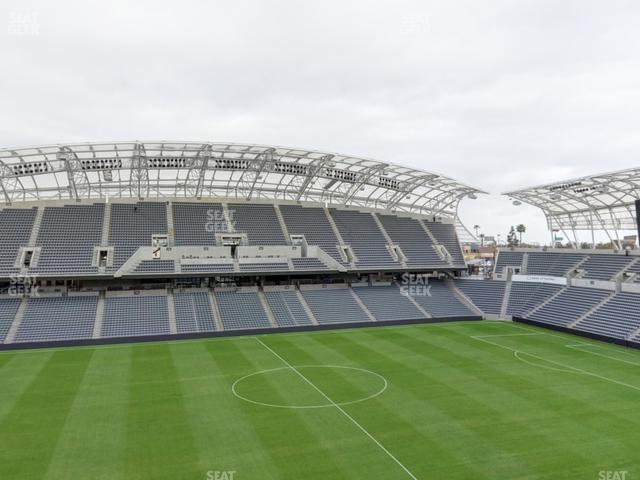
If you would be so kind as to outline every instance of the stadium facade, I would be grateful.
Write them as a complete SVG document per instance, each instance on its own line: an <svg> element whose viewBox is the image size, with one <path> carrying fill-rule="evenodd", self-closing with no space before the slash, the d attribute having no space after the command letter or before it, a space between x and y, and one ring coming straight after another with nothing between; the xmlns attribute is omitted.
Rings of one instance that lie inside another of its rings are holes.
<svg viewBox="0 0 640 480"><path fill-rule="evenodd" d="M514 318L631 345L640 341L640 255L630 252L507 250L500 252L492 280L463 279L466 267L457 233L459 202L485 192L444 176L379 161L331 153L267 146L211 143L125 142L32 147L0 150L0 288L0 348L148 340L353 326L489 318Z"/></svg>

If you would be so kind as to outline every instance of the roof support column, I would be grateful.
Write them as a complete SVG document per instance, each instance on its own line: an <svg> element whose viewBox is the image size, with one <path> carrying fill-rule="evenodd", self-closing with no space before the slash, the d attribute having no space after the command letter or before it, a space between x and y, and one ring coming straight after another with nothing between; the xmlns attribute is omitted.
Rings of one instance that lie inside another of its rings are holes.
<svg viewBox="0 0 640 480"><path fill-rule="evenodd" d="M69 184L68 190L70 198L78 201L82 198L86 197L89 190L90 183L85 170L77 155L69 147L62 146L56 155L56 159L62 161L66 171Z"/></svg>
<svg viewBox="0 0 640 480"><path fill-rule="evenodd" d="M205 145L197 154L195 158L193 158L191 167L188 171L185 186L185 193L187 197L193 197L200 199L202 196L205 175L211 155L212 145Z"/></svg>
<svg viewBox="0 0 640 480"><path fill-rule="evenodd" d="M144 145L140 143L136 143L131 158L130 189L132 195L141 200L147 197L149 192L149 179L148 164Z"/></svg>
<svg viewBox="0 0 640 480"><path fill-rule="evenodd" d="M10 193L16 190L19 185L19 181L18 180L11 169L2 162L0 160L0 187L5 198L6 204L9 205L12 203L12 197Z"/></svg>

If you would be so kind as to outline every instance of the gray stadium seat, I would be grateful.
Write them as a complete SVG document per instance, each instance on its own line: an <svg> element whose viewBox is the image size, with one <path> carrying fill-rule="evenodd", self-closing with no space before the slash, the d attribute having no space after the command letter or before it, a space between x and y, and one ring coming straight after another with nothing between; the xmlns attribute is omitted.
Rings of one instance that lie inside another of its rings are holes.
<svg viewBox="0 0 640 480"><path fill-rule="evenodd" d="M415 306L401 291L396 285L390 285L388 286L360 287L352 289L358 296L367 308L374 316L379 321L408 320L412 320L425 318L425 315L419 310Z"/></svg>
<svg viewBox="0 0 640 480"><path fill-rule="evenodd" d="M530 314L526 317L529 319L560 326L567 326L579 318L613 292L581 287L568 287L541 308Z"/></svg>
<svg viewBox="0 0 640 480"><path fill-rule="evenodd" d="M250 245L285 245L288 243L285 239L281 228L273 205L261 204L229 204L228 209L234 228L237 233L246 233Z"/></svg>
<svg viewBox="0 0 640 480"><path fill-rule="evenodd" d="M425 224L432 234L436 239L438 243L445 246L450 254L451 255L453 264L457 266L465 266L464 256L463 256L458 237L454 225L450 224L434 222L425 222Z"/></svg>
<svg viewBox="0 0 640 480"><path fill-rule="evenodd" d="M357 258L356 266L359 268L384 268L386 269L399 268L400 264L393 259L386 246L387 242L384 236L370 213L333 209L329 210L336 224L345 243L351 246Z"/></svg>
<svg viewBox="0 0 640 480"><path fill-rule="evenodd" d="M304 235L309 245L314 245L319 247L338 262L343 263L342 257L338 251L337 246L339 242L326 216L324 209L316 207L305 207L297 205L280 205L280 209L290 235Z"/></svg>
<svg viewBox="0 0 640 480"><path fill-rule="evenodd" d="M152 246L152 234L167 234L166 204L157 202L140 202L132 204L111 204L111 218L109 236L109 245L114 246L114 259L112 271L123 265L127 260L140 246Z"/></svg>
<svg viewBox="0 0 640 480"><path fill-rule="evenodd" d="M501 281L485 280L467 280L461 279L455 281L456 286L482 311L486 314L500 316L505 287L505 282Z"/></svg>
<svg viewBox="0 0 640 480"><path fill-rule="evenodd" d="M265 292L265 296L276 321L278 325L282 327L306 325L312 325L312 321L307 314L295 291L288 290L284 291L279 291Z"/></svg>
<svg viewBox="0 0 640 480"><path fill-rule="evenodd" d="M447 318L460 317L477 316L477 314L471 310L458 299L453 291L442 281L434 279L429 279L428 285L429 289L429 295L417 295L412 298L434 318Z"/></svg>
<svg viewBox="0 0 640 480"><path fill-rule="evenodd" d="M448 264L442 260L433 247L433 243L431 239L416 219L391 215L377 214L385 230L393 241L398 244L407 258L407 264L411 267L437 267L448 266Z"/></svg>
<svg viewBox="0 0 640 480"><path fill-rule="evenodd" d="M21 299L17 298L12 298L8 299L0 299L0 343L3 343L10 329L21 302Z"/></svg>
<svg viewBox="0 0 640 480"><path fill-rule="evenodd" d="M15 338L14 342L38 342L59 340L88 339L92 337L96 317L97 301L97 296L75 296L73 297L34 297L29 299L23 318Z"/></svg>
<svg viewBox="0 0 640 480"><path fill-rule="evenodd" d="M15 275L19 271L13 266L15 265L20 247L28 245L34 222L37 212L37 208L21 209L5 208L0 210L0 275Z"/></svg>
<svg viewBox="0 0 640 480"><path fill-rule="evenodd" d="M356 322L370 322L370 319L358 304L352 295L350 289L345 288L343 289L330 289L302 290L302 294L317 320L321 324L326 324Z"/></svg>
<svg viewBox="0 0 640 480"><path fill-rule="evenodd" d="M216 245L215 233L223 233L228 231L222 207L220 203L192 203L176 202L172 204L175 244L179 246L198 245Z"/></svg>
<svg viewBox="0 0 640 480"><path fill-rule="evenodd" d="M45 207L36 244L41 247L41 252L37 267L29 270L35 273L43 274L76 273L98 273L98 268L92 266L94 247L100 245L102 233L104 211L105 205L100 203L92 205L67 205L60 207Z"/></svg>
<svg viewBox="0 0 640 480"><path fill-rule="evenodd" d="M236 330L266 328L271 328L272 326L259 298L258 293L252 292L216 291L215 295L218 305L222 322L225 330Z"/></svg>
<svg viewBox="0 0 640 480"><path fill-rule="evenodd" d="M170 333L167 302L166 296L141 296L107 297L105 301L104 319L101 333L102 337L117 337L140 336L166 335Z"/></svg>
<svg viewBox="0 0 640 480"><path fill-rule="evenodd" d="M174 293L174 301L176 313L176 319L177 333L210 332L216 330L209 297L207 292L196 292L192 293L186 292Z"/></svg>

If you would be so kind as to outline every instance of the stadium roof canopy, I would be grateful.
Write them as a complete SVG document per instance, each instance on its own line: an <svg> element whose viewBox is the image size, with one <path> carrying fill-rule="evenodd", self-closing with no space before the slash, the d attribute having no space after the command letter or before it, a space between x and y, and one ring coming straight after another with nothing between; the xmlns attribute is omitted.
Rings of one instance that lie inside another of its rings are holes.
<svg viewBox="0 0 640 480"><path fill-rule="evenodd" d="M640 167L620 171L576 178L504 193L517 204L523 202L540 208L546 216L549 229L553 231L573 232L574 236L576 231L605 231L611 240L610 231L633 230L637 228L636 222L635 201L640 199Z"/></svg>
<svg viewBox="0 0 640 480"><path fill-rule="evenodd" d="M482 191L441 175L374 160L330 153L281 147L244 144L178 142L135 142L88 143L0 149L0 201L6 204L36 200L105 198L110 197L148 198L171 197L293 200L358 206L456 218L459 201L466 197L474 198Z"/></svg>

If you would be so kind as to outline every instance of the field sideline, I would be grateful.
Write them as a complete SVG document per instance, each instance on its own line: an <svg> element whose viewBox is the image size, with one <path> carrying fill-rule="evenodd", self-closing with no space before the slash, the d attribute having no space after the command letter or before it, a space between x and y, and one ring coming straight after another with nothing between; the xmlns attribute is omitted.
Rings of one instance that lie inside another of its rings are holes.
<svg viewBox="0 0 640 480"><path fill-rule="evenodd" d="M0 479L12 479L248 479L597 479L602 472L627 471L626 480L640 478L640 352L564 334L506 322L460 322L155 343L0 352Z"/></svg>

